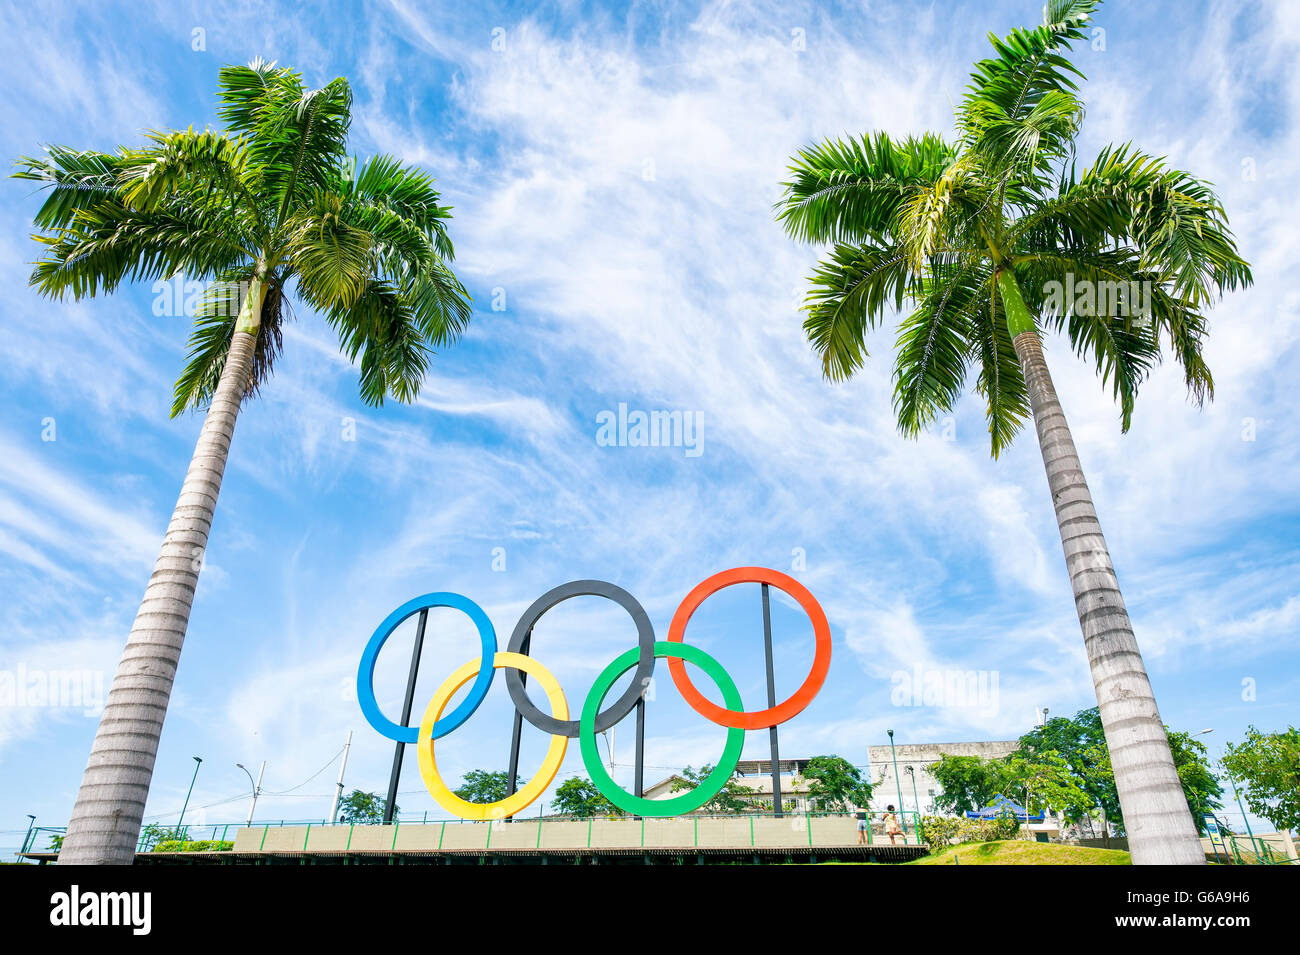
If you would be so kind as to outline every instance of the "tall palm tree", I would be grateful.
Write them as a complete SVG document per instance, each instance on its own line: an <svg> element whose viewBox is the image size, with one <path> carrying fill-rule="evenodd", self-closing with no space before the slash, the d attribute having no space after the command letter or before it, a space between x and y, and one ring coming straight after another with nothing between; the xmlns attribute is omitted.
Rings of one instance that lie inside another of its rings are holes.
<svg viewBox="0 0 1300 955"><path fill-rule="evenodd" d="M172 414L206 407L205 419L158 557L108 696L60 855L61 863L131 863L212 518L240 405L268 380L280 351L290 292L326 317L351 361L359 359L360 395L370 405L417 395L432 347L454 343L470 319L469 295L448 267L454 253L445 228L449 215L428 175L381 154L359 165L344 153L353 98L345 78L308 90L298 73L257 60L247 67L227 66L219 72L219 113L227 131L170 131L150 134L147 146L105 153L50 146L43 157L19 159L17 177L41 182L50 192L35 218L44 254L36 263L30 283L52 299L110 293L124 281L166 280L179 273L209 284L195 317L188 364L175 385Z"/></svg>
<svg viewBox="0 0 1300 955"><path fill-rule="evenodd" d="M907 300L913 309L899 323L893 404L901 432L913 436L958 402L968 371L976 371L975 389L985 402L993 456L1006 447L1029 414L1035 422L1135 863L1201 863L1204 858L1080 463L1043 355L1041 334L1064 330L1078 355L1092 361L1120 404L1123 429L1128 429L1138 388L1166 344L1182 367L1191 397L1199 403L1212 396L1213 381L1202 355L1206 308L1219 293L1251 283L1249 265L1239 256L1222 207L1208 184L1129 144L1107 148L1079 174L1074 145L1084 113L1075 80L1083 76L1065 56L1100 0L1048 0L1042 25L991 39L995 56L977 63L957 113L955 137L928 134L897 141L882 133L814 145L795 156L777 215L792 237L832 246L810 280L804 328L829 380L847 379L865 363L864 335Z"/></svg>

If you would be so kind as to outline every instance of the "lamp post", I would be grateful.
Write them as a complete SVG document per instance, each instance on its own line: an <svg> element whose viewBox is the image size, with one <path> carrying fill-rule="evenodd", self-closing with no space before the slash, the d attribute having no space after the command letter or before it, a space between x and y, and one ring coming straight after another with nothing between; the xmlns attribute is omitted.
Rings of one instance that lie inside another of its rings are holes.
<svg viewBox="0 0 1300 955"><path fill-rule="evenodd" d="M914 801L916 805L916 811L919 817L921 813L921 806L917 789L914 768L912 765L905 765L904 770L911 778L914 794Z"/></svg>
<svg viewBox="0 0 1300 955"><path fill-rule="evenodd" d="M246 826L251 826L258 797L260 793L261 783L266 765L266 761L262 761L258 776L255 783L248 769L241 763L236 763L237 767L244 771L249 778L252 789L252 800Z"/></svg>
<svg viewBox="0 0 1300 955"><path fill-rule="evenodd" d="M1196 797L1197 807L1197 812L1201 818L1194 820L1199 834L1205 823L1205 808L1203 802L1199 796ZM1198 732L1190 734L1190 738L1209 734L1213 732L1213 728L1207 728ZM1217 860L1217 849L1215 853Z"/></svg>
<svg viewBox="0 0 1300 955"><path fill-rule="evenodd" d="M180 839L181 825L183 822L183 817L188 805L188 801L192 792L199 768L201 766L202 758L197 756L192 757L196 761L196 766L186 798L183 806L175 833L176 838Z"/></svg>
<svg viewBox="0 0 1300 955"><path fill-rule="evenodd" d="M1235 785L1235 781L1229 773L1228 777L1233 790L1234 797L1243 816L1243 821L1247 830L1251 843L1257 859L1262 858L1258 844L1257 844L1238 791Z"/></svg>
<svg viewBox="0 0 1300 955"><path fill-rule="evenodd" d="M890 728L887 732L890 740L891 754L896 781L900 813L902 815L903 798L901 786L901 778L898 772L894 742L894 731ZM906 841L907 833L904 815L902 821L903 833Z"/></svg>
<svg viewBox="0 0 1300 955"><path fill-rule="evenodd" d="M337 822L338 806L343 796L344 778L353 733L350 729L343 753L340 770L330 814L329 824L333 825Z"/></svg>

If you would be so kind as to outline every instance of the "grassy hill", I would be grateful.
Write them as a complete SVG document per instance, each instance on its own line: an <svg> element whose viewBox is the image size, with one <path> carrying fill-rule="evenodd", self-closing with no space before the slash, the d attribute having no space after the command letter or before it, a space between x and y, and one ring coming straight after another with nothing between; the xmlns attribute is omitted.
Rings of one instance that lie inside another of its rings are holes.
<svg viewBox="0 0 1300 955"><path fill-rule="evenodd" d="M914 865L1131 865L1130 854L1125 851L1041 843L1025 840L970 843L950 847L905 864Z"/></svg>

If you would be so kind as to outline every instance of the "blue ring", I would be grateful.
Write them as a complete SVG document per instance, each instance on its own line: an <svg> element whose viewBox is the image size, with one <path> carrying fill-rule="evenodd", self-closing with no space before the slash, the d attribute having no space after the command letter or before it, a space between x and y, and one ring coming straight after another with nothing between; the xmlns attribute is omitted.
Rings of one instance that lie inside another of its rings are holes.
<svg viewBox="0 0 1300 955"><path fill-rule="evenodd" d="M447 592L436 592L413 598L397 608L382 622L371 637L361 657L357 681L357 695L363 714L372 727L382 735L397 742L415 744L418 740L419 726L399 726L387 718L380 709L375 696L373 683L375 667L380 650L388 638L402 621L421 610L436 607L446 607L462 611L474 622L480 637L483 660L489 661L489 665L482 666L467 696L455 709L438 720L433 727L432 738L436 739L453 731L470 718L484 699L493 681L495 669L490 663L497 652L496 634L490 619L478 605L463 595Z"/></svg>

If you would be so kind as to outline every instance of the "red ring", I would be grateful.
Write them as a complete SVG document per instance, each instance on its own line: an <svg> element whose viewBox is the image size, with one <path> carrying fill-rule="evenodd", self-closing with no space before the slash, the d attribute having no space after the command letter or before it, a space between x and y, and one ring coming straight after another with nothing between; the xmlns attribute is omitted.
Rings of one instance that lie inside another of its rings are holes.
<svg viewBox="0 0 1300 955"><path fill-rule="evenodd" d="M720 572L704 580L689 593L676 610L666 639L670 642L684 642L684 631L690 618L703 601L716 592L732 584L752 582L771 584L794 598L804 609L813 625L816 642L815 656L809 676L789 698L777 706L754 712L735 712L719 706L706 699L693 685L680 658L668 658L668 666L674 682L682 696L693 709L714 723L727 727L751 730L768 728L787 721L804 710L820 690L829 671L832 643L828 622L822 609L810 592L793 578L771 569L758 567L740 567Z"/></svg>

